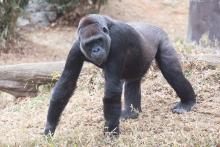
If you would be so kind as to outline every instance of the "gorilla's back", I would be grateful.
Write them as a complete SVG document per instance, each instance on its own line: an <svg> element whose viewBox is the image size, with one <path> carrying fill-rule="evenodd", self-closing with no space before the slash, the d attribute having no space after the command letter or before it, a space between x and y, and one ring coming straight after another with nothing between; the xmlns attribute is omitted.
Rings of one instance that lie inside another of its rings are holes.
<svg viewBox="0 0 220 147"><path fill-rule="evenodd" d="M156 26L151 25L151 24L140 22L132 22L127 24L129 25L135 29L139 34L141 34L144 40L148 45L153 45L151 46L157 47L161 38L162 37L167 34L162 30L162 29Z"/></svg>
<svg viewBox="0 0 220 147"><path fill-rule="evenodd" d="M147 23L137 22L134 22L130 23L126 23L135 29L140 35L141 38L143 43L142 45L143 47L143 53L145 56L146 62L151 62L155 57L159 47L160 42L165 35L166 37L166 34L161 28L151 25Z"/></svg>

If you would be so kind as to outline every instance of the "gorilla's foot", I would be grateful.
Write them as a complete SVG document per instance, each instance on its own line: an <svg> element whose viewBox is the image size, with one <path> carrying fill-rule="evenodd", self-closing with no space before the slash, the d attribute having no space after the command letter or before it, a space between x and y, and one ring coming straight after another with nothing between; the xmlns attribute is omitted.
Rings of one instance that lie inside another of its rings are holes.
<svg viewBox="0 0 220 147"><path fill-rule="evenodd" d="M120 134L119 125L120 124L112 124L108 122L105 122L104 130L104 134L105 136L114 137L112 136L116 137Z"/></svg>
<svg viewBox="0 0 220 147"><path fill-rule="evenodd" d="M177 105L173 107L172 110L173 113L178 113L179 114L191 111L193 107L196 103L195 101L191 101L187 103L184 103L180 102L176 104Z"/></svg>
<svg viewBox="0 0 220 147"><path fill-rule="evenodd" d="M134 119L138 118L139 114L139 112L138 111L134 111L124 110L121 112L121 114L120 118L123 119Z"/></svg>
<svg viewBox="0 0 220 147"><path fill-rule="evenodd" d="M115 138L119 137L120 132L119 129L115 128L117 129L110 131L106 131L108 130L104 129L104 136L106 136L107 138L107 136L111 138L113 137L117 137Z"/></svg>
<svg viewBox="0 0 220 147"><path fill-rule="evenodd" d="M44 135L49 136L47 135L52 136L53 136L55 131L55 127L56 129L55 125L51 125L48 123L47 123L45 128L44 131Z"/></svg>

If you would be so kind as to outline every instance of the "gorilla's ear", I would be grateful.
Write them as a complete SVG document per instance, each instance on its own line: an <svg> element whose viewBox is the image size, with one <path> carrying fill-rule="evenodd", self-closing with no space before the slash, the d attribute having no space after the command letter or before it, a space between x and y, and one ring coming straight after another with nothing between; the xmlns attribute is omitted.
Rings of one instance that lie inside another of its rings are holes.
<svg viewBox="0 0 220 147"><path fill-rule="evenodd" d="M110 31L110 30L112 26L115 22L116 21L111 18L107 16L104 16L107 27L109 31Z"/></svg>

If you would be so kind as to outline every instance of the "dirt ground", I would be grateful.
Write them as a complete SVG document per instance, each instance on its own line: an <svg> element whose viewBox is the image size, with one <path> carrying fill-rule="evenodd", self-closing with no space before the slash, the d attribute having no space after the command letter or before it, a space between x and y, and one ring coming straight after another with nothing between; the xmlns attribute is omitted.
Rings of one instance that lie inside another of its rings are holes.
<svg viewBox="0 0 220 147"><path fill-rule="evenodd" d="M193 55L204 51L192 51L192 46L180 42L186 37L187 27L188 4L186 1L172 0L140 0L137 2L130 0L112 0L102 8L101 13L106 14L115 18L127 21L145 21L162 27L168 32L183 60L182 64L185 75L191 82L197 95L197 104L191 112L180 115L176 114L172 114L170 110L179 100L175 93L167 83L157 68L153 65L142 82L142 96L143 100L142 105L143 110L138 119L133 120L121 121L121 136L117 139L113 139L105 138L102 131L104 123L102 110L103 80L102 72L94 66L90 65L92 68L83 69L78 83L78 87L66 108L63 114L55 135L52 139L45 138L42 134L46 117L50 95L50 90L46 87L42 87L39 96L32 98L28 98L16 100L4 93L0 93L0 146L86 146L121 146L125 147L130 146L187 146L215 146L220 143L220 69L208 66L206 63L197 61L190 62L184 55L189 52ZM74 39L76 28L66 27L18 30L23 39L19 46L23 49L19 54L11 53L0 55L0 64L14 64L26 62L35 62L65 60Z"/></svg>

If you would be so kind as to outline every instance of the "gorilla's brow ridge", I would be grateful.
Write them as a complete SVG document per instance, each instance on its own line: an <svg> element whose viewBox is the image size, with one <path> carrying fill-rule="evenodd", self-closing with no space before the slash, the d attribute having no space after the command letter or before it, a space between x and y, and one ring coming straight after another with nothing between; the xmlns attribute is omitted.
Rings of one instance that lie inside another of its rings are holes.
<svg viewBox="0 0 220 147"><path fill-rule="evenodd" d="M95 22L90 21L88 22L84 22L81 24L80 25L78 29L78 31L82 30L80 29L90 25L95 24L100 25L100 23L96 21L97 22L93 21Z"/></svg>
<svg viewBox="0 0 220 147"><path fill-rule="evenodd" d="M85 40L84 44L85 42L85 44L90 42L94 40L102 39L103 38L102 35L95 35L97 36L93 36Z"/></svg>

